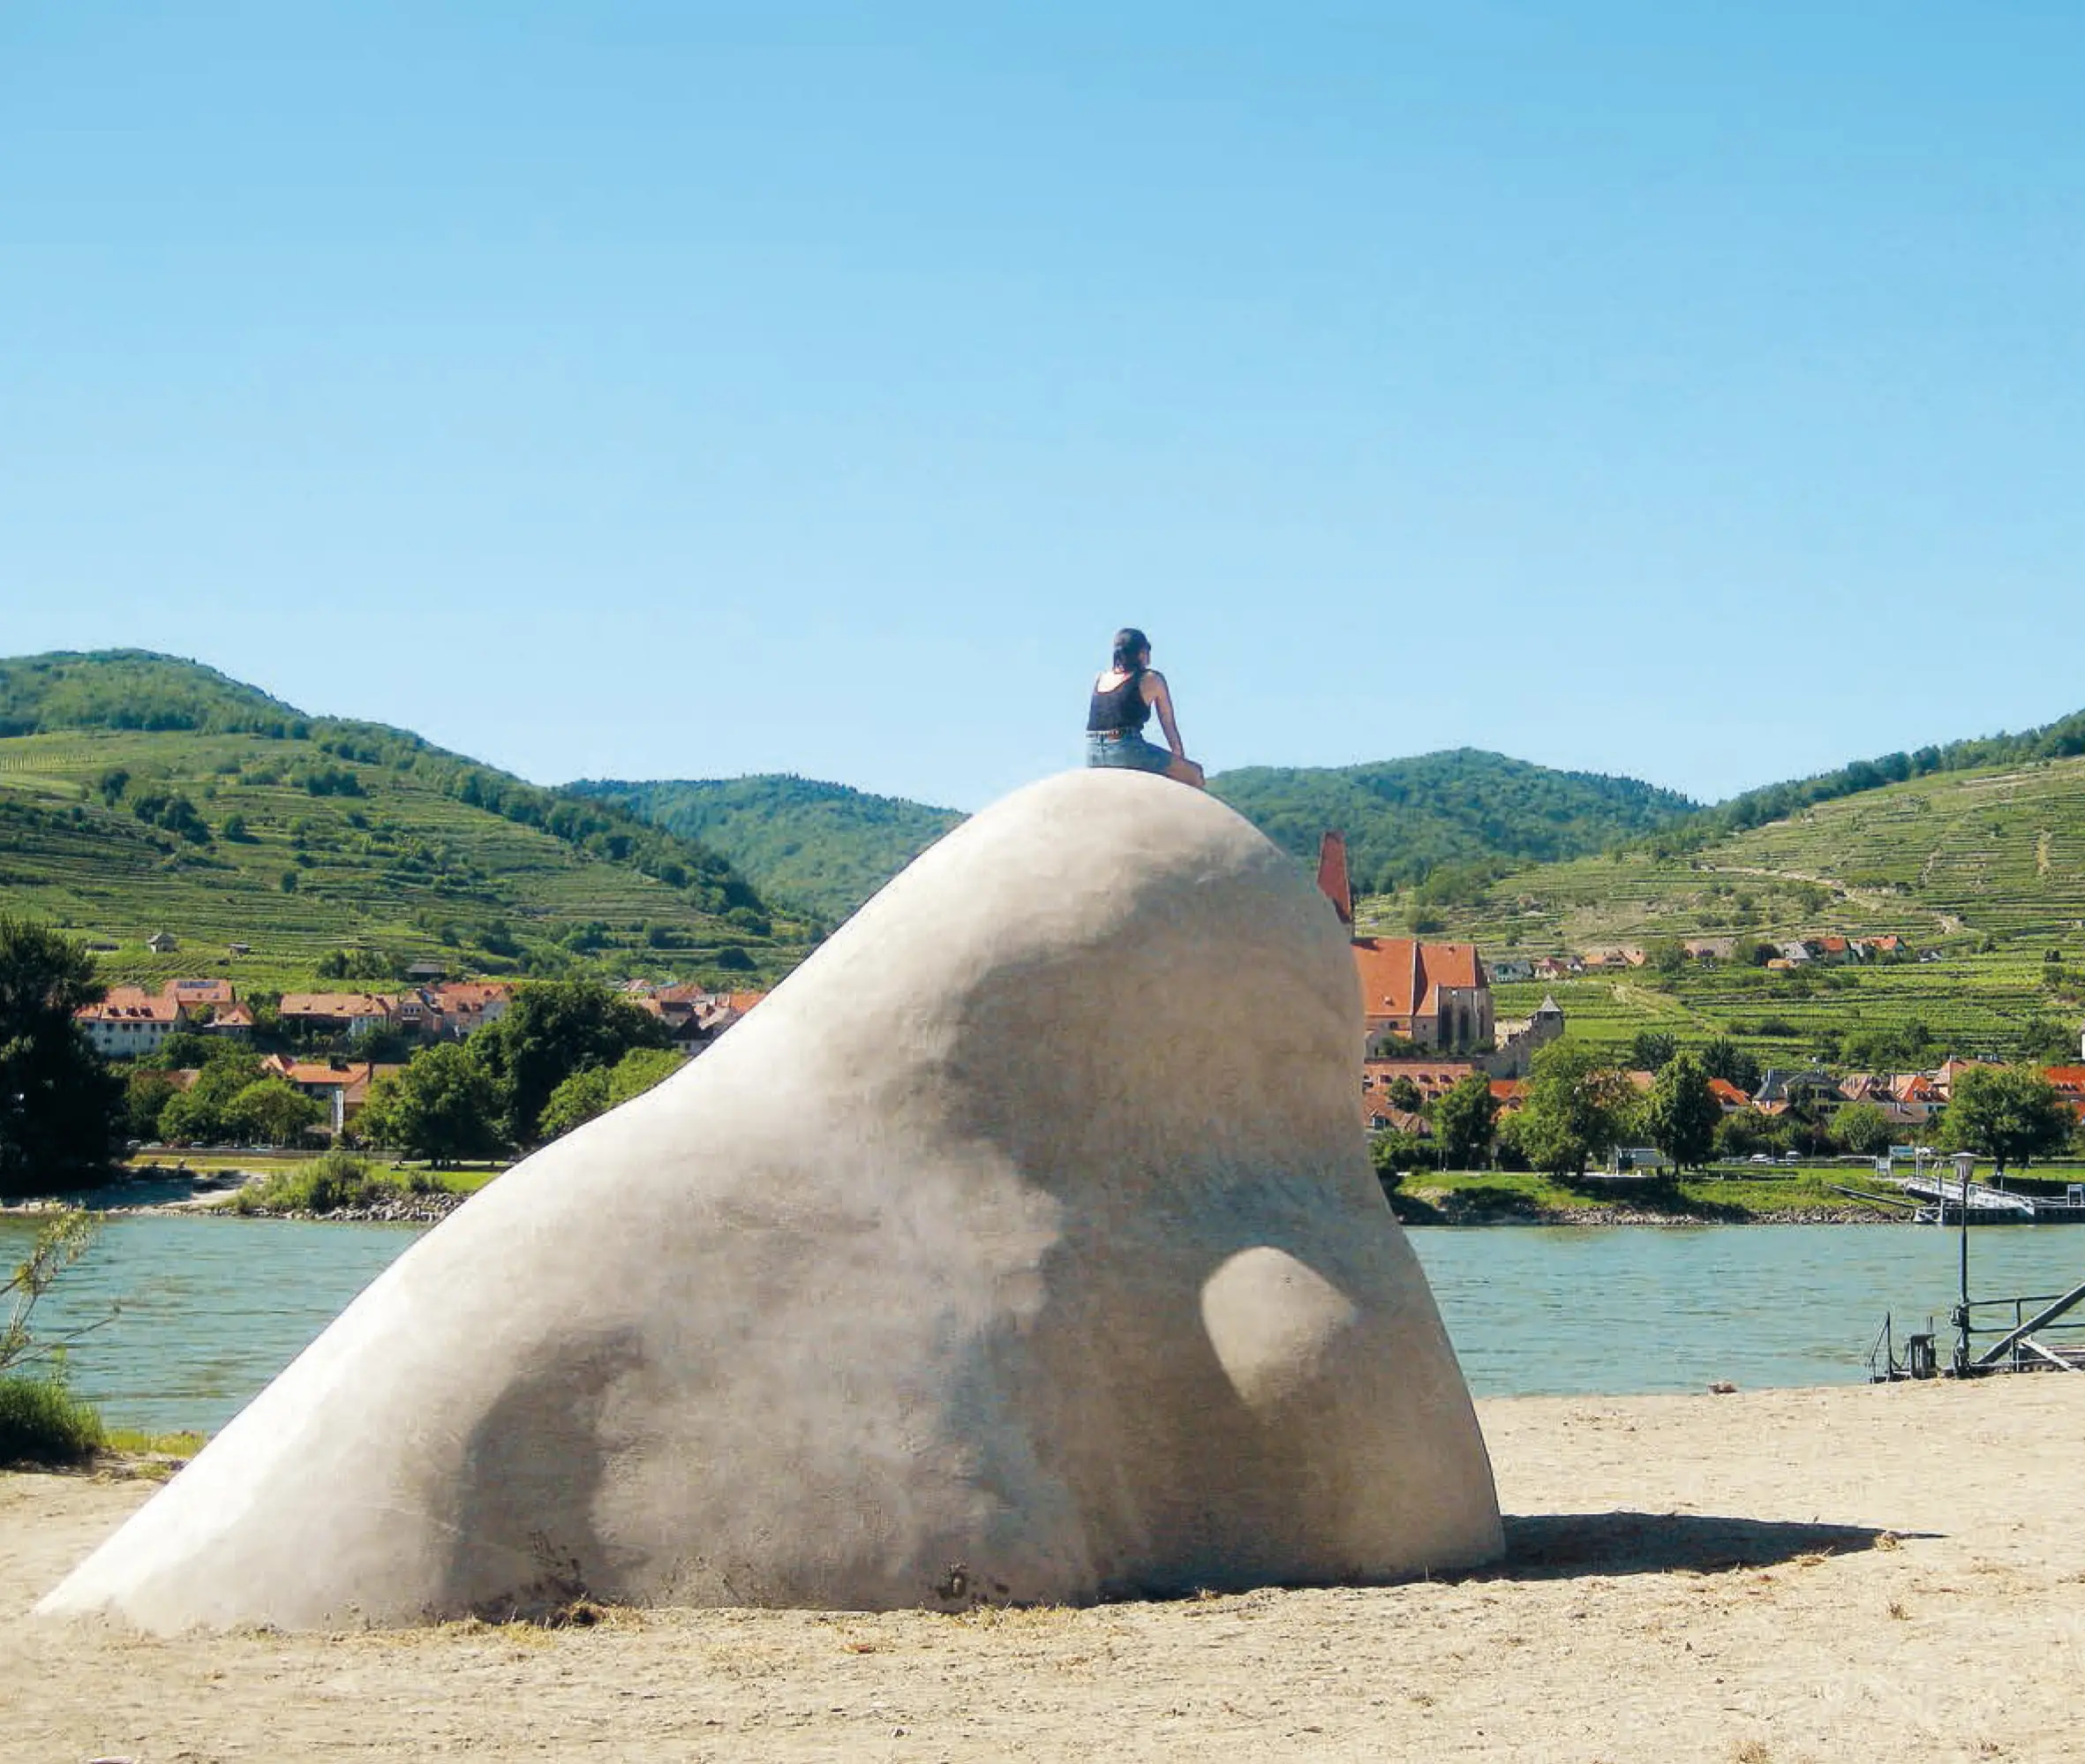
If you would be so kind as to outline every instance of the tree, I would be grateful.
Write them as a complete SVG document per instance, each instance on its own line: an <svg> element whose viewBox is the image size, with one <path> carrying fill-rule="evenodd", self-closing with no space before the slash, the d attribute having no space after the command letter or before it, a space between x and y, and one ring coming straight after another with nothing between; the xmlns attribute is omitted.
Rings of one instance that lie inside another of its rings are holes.
<svg viewBox="0 0 2085 1764"><path fill-rule="evenodd" d="M1707 1076L1720 1078L1750 1094L1758 1090L1762 1074L1758 1060L1727 1037L1720 1037L1712 1040L1703 1050L1700 1061Z"/></svg>
<svg viewBox="0 0 2085 1764"><path fill-rule="evenodd" d="M1409 1075L1400 1074L1390 1079L1383 1088L1382 1096L1390 1105L1408 1113L1419 1112L1423 1105L1424 1098L1417 1085Z"/></svg>
<svg viewBox="0 0 2085 1764"><path fill-rule="evenodd" d="M1744 1107L1725 1116L1716 1129L1713 1150L1718 1157L1727 1158L1744 1158L1765 1147L1769 1119L1753 1109Z"/></svg>
<svg viewBox="0 0 2085 1764"><path fill-rule="evenodd" d="M1672 1060L1677 1051L1676 1038L1668 1031L1652 1028L1645 1028L1637 1031L1631 1044L1631 1057L1637 1069L1660 1072Z"/></svg>
<svg viewBox="0 0 2085 1764"><path fill-rule="evenodd" d="M1647 961L1656 972L1667 977L1677 976L1687 968L1690 960L1684 946L1678 939L1667 937L1652 940L1645 950Z"/></svg>
<svg viewBox="0 0 2085 1764"><path fill-rule="evenodd" d="M1875 1157L1886 1153L1895 1136L1895 1130L1887 1114L1878 1104L1866 1100L1850 1102L1837 1111L1829 1126L1831 1142L1848 1154Z"/></svg>
<svg viewBox="0 0 2085 1764"><path fill-rule="evenodd" d="M1486 1074L1476 1073L1465 1076L1436 1101L1433 1106L1431 1123L1444 1167L1458 1169L1474 1168L1490 1150L1499 1107Z"/></svg>
<svg viewBox="0 0 2085 1764"><path fill-rule="evenodd" d="M1400 1187L1405 1171L1414 1167L1433 1167L1437 1162L1437 1150L1429 1142L1416 1134L1391 1128L1374 1135L1370 1141L1371 1161L1386 1195Z"/></svg>
<svg viewBox="0 0 2085 1764"><path fill-rule="evenodd" d="M1699 1059L1690 1052L1678 1053L1658 1073L1645 1105L1645 1126L1652 1142L1680 1168L1698 1167L1708 1161L1722 1113Z"/></svg>
<svg viewBox="0 0 2085 1764"><path fill-rule="evenodd" d="M1947 1150L1970 1150L1991 1158L2000 1174L2015 1159L2022 1163L2061 1147L2070 1136L2074 1117L2058 1092L2042 1074L2028 1067L1973 1067L1961 1069L1954 1079L1939 1141Z"/></svg>
<svg viewBox="0 0 2085 1764"><path fill-rule="evenodd" d="M599 1067L586 1067L567 1077L553 1089L538 1119L538 1132L545 1140L558 1138L607 1111L610 1106L608 1071Z"/></svg>
<svg viewBox="0 0 2085 1764"><path fill-rule="evenodd" d="M237 1137L240 1130L231 1113L234 1098L264 1076L260 1059L230 1044L201 1067L192 1085L166 1101L160 1116L161 1133L166 1139L198 1143L221 1142Z"/></svg>
<svg viewBox="0 0 2085 1764"><path fill-rule="evenodd" d="M553 1091L568 1077L586 1066L612 1067L634 1048L670 1046L670 1033L664 1023L598 982L576 980L534 984L520 987L507 1014L478 1032L468 1044L475 1060L499 1088L504 1102L507 1137L519 1144L540 1138L540 1118Z"/></svg>
<svg viewBox="0 0 2085 1764"><path fill-rule="evenodd" d="M126 1127L130 1138L147 1142L156 1141L161 1135L161 1117L168 1102L179 1092L179 1087L166 1071L142 1067L127 1074L125 1104Z"/></svg>
<svg viewBox="0 0 2085 1764"><path fill-rule="evenodd" d="M608 1073L608 1107L616 1107L646 1091L674 1074L687 1063L687 1058L674 1049L636 1048L625 1054Z"/></svg>
<svg viewBox="0 0 2085 1764"><path fill-rule="evenodd" d="M124 1122L124 1089L93 1050L73 1014L104 996L85 949L36 922L0 916L0 1195L55 1187L107 1165L116 1153Z"/></svg>
<svg viewBox="0 0 2085 1764"><path fill-rule="evenodd" d="M1634 1089L1623 1074L1602 1064L1585 1045L1567 1039L1552 1043L1537 1052L1533 1059L1525 1102L1515 1119L1517 1144L1532 1166L1554 1175L1582 1174L1588 1159L1602 1157L1622 1139L1636 1105Z"/></svg>
<svg viewBox="0 0 2085 1764"><path fill-rule="evenodd" d="M281 1146L295 1143L308 1128L320 1125L327 1113L325 1104L278 1077L269 1076L246 1085L232 1097L225 1109L226 1125L236 1136L246 1142Z"/></svg>
<svg viewBox="0 0 2085 1764"><path fill-rule="evenodd" d="M498 1085L463 1044L443 1043L426 1048L414 1057L403 1071L377 1082L358 1120L358 1130L369 1140L403 1157L422 1158L438 1166L463 1158L494 1157L503 1149L501 1130L503 1109Z"/></svg>

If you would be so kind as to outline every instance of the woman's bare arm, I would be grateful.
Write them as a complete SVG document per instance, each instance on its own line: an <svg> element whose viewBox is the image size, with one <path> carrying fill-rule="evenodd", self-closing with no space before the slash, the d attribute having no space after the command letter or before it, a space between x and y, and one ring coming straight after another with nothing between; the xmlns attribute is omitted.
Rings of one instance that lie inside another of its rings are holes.
<svg viewBox="0 0 2085 1764"><path fill-rule="evenodd" d="M1178 733L1170 692L1163 675L1152 670L1146 670L1140 691L1145 702L1155 711L1170 750L1177 758L1186 758L1184 744Z"/></svg>

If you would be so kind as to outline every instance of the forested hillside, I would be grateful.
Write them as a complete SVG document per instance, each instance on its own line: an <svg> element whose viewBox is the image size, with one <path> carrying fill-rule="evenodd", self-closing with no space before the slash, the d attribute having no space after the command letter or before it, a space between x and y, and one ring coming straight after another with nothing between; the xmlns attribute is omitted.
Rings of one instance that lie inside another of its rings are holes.
<svg viewBox="0 0 2085 1764"><path fill-rule="evenodd" d="M667 971L722 981L783 972L803 953L809 928L771 911L759 893L721 855L607 803L535 786L382 725L313 717L192 662L132 651L0 661L0 908L52 921L97 945L108 976L144 981L209 967L260 986L308 983L319 966L344 953L368 978L417 955L485 972ZM155 958L139 946L155 930L175 934L182 952Z"/></svg>
<svg viewBox="0 0 2085 1764"><path fill-rule="evenodd" d="M1597 851L1679 822L1697 810L1690 799L1635 780L1555 770L1479 750L1464 749L1341 768L1244 768L1212 777L1209 788L1298 858L1313 858L1323 829L1344 829L1356 890L1376 893L1423 882L1440 871L1453 872L1443 881L1457 887L1517 865Z"/></svg>
<svg viewBox="0 0 2085 1764"><path fill-rule="evenodd" d="M960 812L786 774L766 774L725 780L653 781L583 780L568 787L592 798L621 805L658 826L698 841L723 854L764 893L833 918L845 917L921 852L963 819Z"/></svg>

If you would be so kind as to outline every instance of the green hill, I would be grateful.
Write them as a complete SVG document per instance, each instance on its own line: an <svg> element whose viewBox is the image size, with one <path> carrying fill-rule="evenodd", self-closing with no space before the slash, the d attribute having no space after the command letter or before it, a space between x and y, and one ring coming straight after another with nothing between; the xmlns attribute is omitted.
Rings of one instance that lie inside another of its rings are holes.
<svg viewBox="0 0 2085 1764"><path fill-rule="evenodd" d="M1596 850L1682 822L1697 810L1688 799L1636 780L1561 772L1495 755L1465 750L1339 769L1248 768L1212 778L1209 788L1301 860L1313 862L1323 829L1344 829L1358 886L1383 888L1436 875L1450 893L1528 861ZM764 892L831 916L845 916L962 818L958 812L789 775L767 774L727 780L664 781L582 780L569 788L627 808L658 825L702 841L721 852Z"/></svg>
<svg viewBox="0 0 2085 1764"><path fill-rule="evenodd" d="M1690 799L1635 780L1559 771L1479 750L1464 749L1340 768L1243 768L1210 779L1209 788L1285 849L1313 860L1323 829L1344 830L1354 886L1360 892L1382 892L1422 882L1443 871L1448 888L1529 862L1572 857L1679 823L1698 810Z"/></svg>
<svg viewBox="0 0 2085 1764"><path fill-rule="evenodd" d="M663 971L725 982L779 976L802 956L812 928L776 914L723 856L607 803L538 787L383 725L311 716L191 661L130 651L0 661L0 909L49 919L93 942L109 977L152 984L177 974L223 970L252 989L308 984L333 951L365 951L365 963L431 958L478 972ZM179 939L178 953L155 957L140 946L159 930Z"/></svg>
<svg viewBox="0 0 2085 1764"><path fill-rule="evenodd" d="M1580 1030L1620 1037L1654 1017L1688 1040L1730 1030L1758 1035L1776 1057L1805 1053L1832 1036L1921 1025L1948 1048L2006 1057L2074 1044L2085 986L2085 758L2044 758L1976 770L1938 770L1816 802L1787 818L1728 832L1685 828L1620 853L1523 869L1467 888L1455 900L1410 889L1361 903L1363 921L1390 927L1421 920L1445 934L1476 940L1491 958L1722 938L1779 941L1801 936L1896 934L1934 959L1870 968L1778 974L1723 963L1572 982L1557 994ZM1542 988L1500 988L1502 1014L1532 1002Z"/></svg>
<svg viewBox="0 0 2085 1764"><path fill-rule="evenodd" d="M568 788L592 798L621 805L648 822L717 849L764 893L833 918L844 917L961 819L960 812L785 774L765 774L726 780L652 781L582 780Z"/></svg>

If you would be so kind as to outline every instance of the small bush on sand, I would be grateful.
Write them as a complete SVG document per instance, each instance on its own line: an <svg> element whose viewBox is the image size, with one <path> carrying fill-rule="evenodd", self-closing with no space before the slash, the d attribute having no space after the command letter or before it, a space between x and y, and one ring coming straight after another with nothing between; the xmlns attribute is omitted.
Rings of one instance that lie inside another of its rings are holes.
<svg viewBox="0 0 2085 1764"><path fill-rule="evenodd" d="M92 1406L72 1396L60 1371L52 1368L39 1374L0 1376L0 1464L56 1464L79 1462L102 1446L105 1436L100 1416Z"/></svg>

